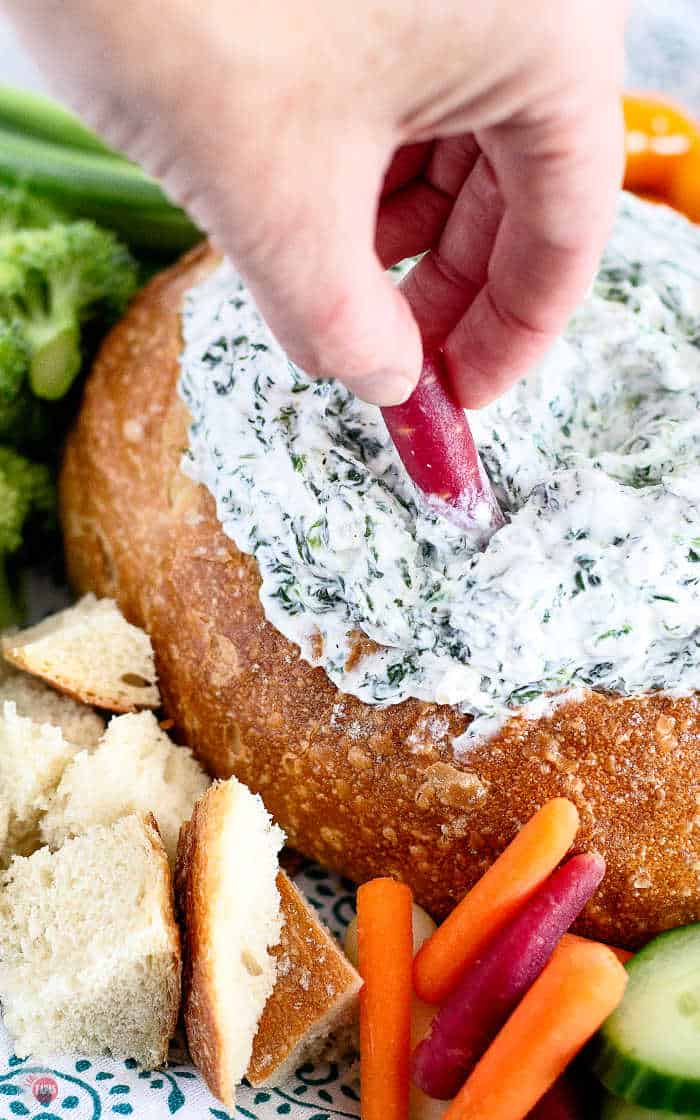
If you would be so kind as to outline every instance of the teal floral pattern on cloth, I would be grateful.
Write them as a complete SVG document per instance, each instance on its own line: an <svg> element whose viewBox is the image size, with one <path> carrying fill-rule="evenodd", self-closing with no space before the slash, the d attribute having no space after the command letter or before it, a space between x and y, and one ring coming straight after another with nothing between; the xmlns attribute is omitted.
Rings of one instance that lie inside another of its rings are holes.
<svg viewBox="0 0 700 1120"><path fill-rule="evenodd" d="M359 1084L355 1068L329 1063L302 1066L286 1085L278 1089L255 1090L243 1085L237 1095L235 1114L227 1112L211 1094L192 1065L185 1061L182 1041L176 1038L167 1068L150 1071L140 1070L133 1060L117 1061L106 1058L58 1057L43 1064L30 1059L21 1060L14 1056L10 1039L0 1025L0 1120L117 1120L126 1116L136 1120L257 1120L352 1120L359 1115ZM304 864L294 879L334 934L341 939L355 912L354 885L312 864Z"/></svg>

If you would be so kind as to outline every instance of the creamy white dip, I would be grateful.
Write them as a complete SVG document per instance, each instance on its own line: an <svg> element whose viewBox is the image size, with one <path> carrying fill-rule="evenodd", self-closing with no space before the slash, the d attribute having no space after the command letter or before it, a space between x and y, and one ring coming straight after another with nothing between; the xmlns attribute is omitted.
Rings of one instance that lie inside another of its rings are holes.
<svg viewBox="0 0 700 1120"><path fill-rule="evenodd" d="M392 445L378 409L356 399L339 381L313 382L289 361L266 327L232 264L224 263L185 298L180 390L193 416L185 472L211 490L223 528L241 550L255 555L261 572L261 599L268 619L340 688L370 704L390 705L410 697L452 704L477 717L471 733L492 731L512 710L547 694L581 686L627 694L663 689L687 694L700 688L700 230L668 210L622 196L617 222L592 291L559 340L531 375L494 404L470 416L476 441L509 523L478 553L460 531L420 501ZM358 629L383 648L346 669Z"/></svg>

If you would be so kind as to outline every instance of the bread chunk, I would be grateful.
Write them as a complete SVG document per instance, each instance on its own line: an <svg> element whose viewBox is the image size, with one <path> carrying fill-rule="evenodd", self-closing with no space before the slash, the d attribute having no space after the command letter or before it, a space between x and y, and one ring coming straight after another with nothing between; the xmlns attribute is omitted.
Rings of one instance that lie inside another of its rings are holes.
<svg viewBox="0 0 700 1120"><path fill-rule="evenodd" d="M28 629L3 637L3 652L7 660L79 701L115 712L129 712L144 708L156 708L160 705L153 651L149 637L143 630L128 623L113 600L99 599L89 593L75 605L53 615Z"/></svg>
<svg viewBox="0 0 700 1120"><path fill-rule="evenodd" d="M276 967L275 985L261 1016L246 1077L255 1087L281 1085L306 1061L315 1059L330 1041L352 1026L357 1014L361 978L326 928L322 925L311 906L284 872L280 871L277 880L284 920L280 940L273 950Z"/></svg>
<svg viewBox="0 0 700 1120"><path fill-rule="evenodd" d="M235 1103L235 1091L249 1067L258 1022L275 983L275 960L270 950L279 940L282 922L277 882L278 854L284 840L281 830L274 825L260 798L235 780L215 783L195 806L190 824L183 826L178 853L176 890L184 937L183 1012L190 1054L212 1092L231 1110Z"/></svg>
<svg viewBox="0 0 700 1120"><path fill-rule="evenodd" d="M17 1055L41 1057L59 1052L132 1058L148 1069L165 1061L177 1018L180 992L180 940L174 919L171 876L166 855L153 817L131 815L106 828L96 828L68 842L54 854L44 847L28 858L16 857L0 879L0 994L6 1026L13 1038Z"/></svg>
<svg viewBox="0 0 700 1120"><path fill-rule="evenodd" d="M194 803L209 785L209 779L188 748L176 745L161 728L151 711L113 717L100 744L94 752L81 751L66 769L55 791L50 798L40 825L43 842L57 848L69 837L81 834L94 825L107 825L132 812L152 812L156 819L170 863L174 866L180 826L191 814Z"/></svg>
<svg viewBox="0 0 700 1120"><path fill-rule="evenodd" d="M40 845L39 823L43 806L59 782L66 766L78 752L79 747L65 738L59 727L46 723L39 723L18 714L16 704L6 700L0 707L0 867L6 867L13 854L28 855Z"/></svg>
<svg viewBox="0 0 700 1120"><path fill-rule="evenodd" d="M59 728L67 740L79 747L91 748L97 745L104 731L105 724L100 715L91 708L55 690L41 680L25 672L18 671L9 662L0 660L0 704L10 700L15 703L18 715L29 718L39 725L47 723Z"/></svg>

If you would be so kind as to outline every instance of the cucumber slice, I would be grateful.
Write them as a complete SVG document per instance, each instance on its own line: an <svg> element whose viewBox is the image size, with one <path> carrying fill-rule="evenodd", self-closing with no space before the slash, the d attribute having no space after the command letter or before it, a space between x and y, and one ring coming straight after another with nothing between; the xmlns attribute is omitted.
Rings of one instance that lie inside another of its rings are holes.
<svg viewBox="0 0 700 1120"><path fill-rule="evenodd" d="M700 1117L700 922L661 934L628 962L629 983L622 1003L604 1025L599 1035L594 1060L594 1070L606 1088L615 1095L647 1109L665 1110L676 1114Z"/></svg>
<svg viewBox="0 0 700 1120"><path fill-rule="evenodd" d="M646 1109L641 1106L617 1098L607 1094L601 1112L601 1120L693 1120L693 1118L655 1109L651 1110Z"/></svg>

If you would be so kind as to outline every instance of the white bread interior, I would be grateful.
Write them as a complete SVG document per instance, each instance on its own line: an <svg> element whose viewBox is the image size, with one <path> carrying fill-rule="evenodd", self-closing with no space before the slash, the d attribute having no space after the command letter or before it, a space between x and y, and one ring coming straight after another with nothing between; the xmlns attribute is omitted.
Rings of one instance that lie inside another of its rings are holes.
<svg viewBox="0 0 700 1120"><path fill-rule="evenodd" d="M331 1034L338 1035L355 1021L361 978L287 875L279 869L277 855L283 836L273 825L261 801L234 779L215 783L196 805L191 823L182 827L176 874L176 893L184 934L184 1011L190 1054L213 1092L230 1109L235 1103L235 1088L245 1076L255 1086L283 1084L299 1065L325 1048Z"/></svg>
<svg viewBox="0 0 700 1120"><path fill-rule="evenodd" d="M97 745L104 731L105 724L100 715L91 708L55 690L43 681L17 669L7 661L0 660L0 704L6 701L15 702L18 715L30 718L37 724L47 723L60 728L65 738L77 746L89 749Z"/></svg>
<svg viewBox="0 0 700 1120"><path fill-rule="evenodd" d="M2 642L5 658L18 667L46 681L62 692L84 703L116 712L129 712L144 708L158 708L160 701L151 639L144 631L128 623L112 599L98 599L89 593L75 605L53 615L35 626L4 636Z"/></svg>
<svg viewBox="0 0 700 1120"><path fill-rule="evenodd" d="M49 798L40 826L43 841L56 849L69 837L78 835L95 825L108 825L127 814L152 812L156 819L170 862L174 867L180 825L190 817L195 802L210 785L209 779L188 748L176 745L161 728L151 711L119 716L111 720L100 744L94 752L80 751L67 767L56 789Z"/></svg>
<svg viewBox="0 0 700 1120"><path fill-rule="evenodd" d="M279 851L285 837L273 823L260 799L234 778L213 784L195 806L190 824L183 825L178 853L175 889L184 935L183 1010L190 1055L214 1094L231 1110L235 1104L235 1090L247 1072L259 1018L275 982L275 962L270 950L279 940L281 925L280 901L276 883Z"/></svg>
<svg viewBox="0 0 700 1120"><path fill-rule="evenodd" d="M28 858L16 857L0 879L0 994L6 1026L13 1038L17 1055L42 1057L59 1052L134 1058L147 1069L164 1062L177 1019L180 990L179 934L174 920L171 873L154 819L131 815L106 828L96 828L66 844L54 854L44 847Z"/></svg>
<svg viewBox="0 0 700 1120"><path fill-rule="evenodd" d="M28 855L40 844L39 823L42 807L58 783L65 768L79 750L78 746L65 738L59 727L46 723L36 723L30 718L18 715L15 702L5 701L0 708L0 867L6 867L14 853Z"/></svg>

